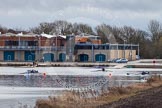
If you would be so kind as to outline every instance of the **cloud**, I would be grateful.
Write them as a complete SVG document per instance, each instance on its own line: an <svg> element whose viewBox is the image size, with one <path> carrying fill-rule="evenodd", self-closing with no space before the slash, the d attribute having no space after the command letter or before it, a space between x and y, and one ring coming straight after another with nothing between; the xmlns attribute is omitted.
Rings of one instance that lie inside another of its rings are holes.
<svg viewBox="0 0 162 108"><path fill-rule="evenodd" d="M87 23L92 22L91 26L92 25L103 23L105 23L115 25L121 25L128 24L135 25L140 27L140 25L142 21L146 23L147 22L152 19L157 19L161 20L162 6L161 8L162 1L160 0L155 0L157 1L151 0L4 0L0 0L0 24L7 26L16 27L20 25L20 27L28 27L35 26L40 22L59 20L68 20L72 22L75 21L82 22L80 21ZM37 20L32 20L32 19L36 19ZM25 20L23 23L23 19ZM22 19L21 24L20 22Z"/></svg>
<svg viewBox="0 0 162 108"><path fill-rule="evenodd" d="M161 9L161 5L162 1L160 0L155 0L157 1L153 0L108 0L110 1L104 0L100 0L100 2L96 2L94 5L97 7L108 8L112 10L116 10L116 11L120 10L124 10L137 11L156 11Z"/></svg>
<svg viewBox="0 0 162 108"><path fill-rule="evenodd" d="M116 10L116 11L121 10L141 11L159 11L162 7L161 8L162 1L160 0L124 0L0 0L0 9L7 10L17 9L24 10L34 10L43 11L41 10L48 11L56 11L70 7L76 6L77 7L86 7L88 6L101 8L105 9Z"/></svg>

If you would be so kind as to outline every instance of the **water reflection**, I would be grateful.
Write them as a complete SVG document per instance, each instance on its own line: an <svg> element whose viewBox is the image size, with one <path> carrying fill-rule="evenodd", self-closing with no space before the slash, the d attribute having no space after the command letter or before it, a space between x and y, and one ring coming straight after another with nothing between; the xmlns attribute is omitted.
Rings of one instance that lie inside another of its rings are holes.
<svg viewBox="0 0 162 108"><path fill-rule="evenodd" d="M46 75L40 74L35 75L25 74L21 74L19 75L0 75L0 85L1 89L0 94L0 101L1 107L6 108L12 108L9 106L13 106L13 108L18 108L19 106L18 102L21 102L24 106L25 104L30 105L31 105L33 108L35 104L35 100L43 97L44 98L48 96L55 96L60 95L63 89L64 91L67 87L71 90L76 90L76 92L79 92L82 96L83 97L88 96L86 97L96 96L102 92L101 89L106 91L108 87L117 86L126 86L130 84L136 83L141 81L141 76L132 76L128 75L122 76L117 76L111 75L111 78L108 73L107 77L103 75L98 76L72 75ZM87 93L92 93L90 94Z"/></svg>
<svg viewBox="0 0 162 108"><path fill-rule="evenodd" d="M0 75L0 86L4 86L23 87L47 87L64 88L75 88L97 86L101 86L101 82L104 84L102 85L106 84L108 86L116 86L123 85L123 86L131 84L137 82L139 82L141 78L141 76L110 76L112 77L106 76L83 76L77 75L73 76L67 75L45 75L47 76L41 75Z"/></svg>

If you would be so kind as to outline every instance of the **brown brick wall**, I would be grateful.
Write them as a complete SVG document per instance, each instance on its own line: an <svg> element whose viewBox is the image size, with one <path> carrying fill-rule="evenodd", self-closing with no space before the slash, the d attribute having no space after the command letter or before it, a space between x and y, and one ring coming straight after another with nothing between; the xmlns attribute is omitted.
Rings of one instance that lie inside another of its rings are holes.
<svg viewBox="0 0 162 108"><path fill-rule="evenodd" d="M26 37L20 36L21 37L17 36L0 36L0 46L5 46L5 42L6 40L15 41L19 41L19 39L24 41L36 41L41 44L39 45L42 46L55 46L56 44L56 38L49 38L51 39L44 37L37 37L39 36L34 37L28 36L30 37L24 36ZM66 46L66 39L65 39L61 37L57 37L57 46Z"/></svg>

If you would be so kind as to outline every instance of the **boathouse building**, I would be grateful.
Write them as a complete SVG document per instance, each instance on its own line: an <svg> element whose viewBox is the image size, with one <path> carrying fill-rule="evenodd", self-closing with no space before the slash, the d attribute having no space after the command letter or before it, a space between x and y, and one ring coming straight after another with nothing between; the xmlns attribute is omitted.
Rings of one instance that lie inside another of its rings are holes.
<svg viewBox="0 0 162 108"><path fill-rule="evenodd" d="M136 59L136 55L139 55L139 45L131 44L101 44L101 40L99 36L94 36L90 35L89 37L87 36L77 36L71 35L67 36L57 35L50 35L44 34L44 33L39 35L31 33L27 34L18 33L20 34L5 33L7 34L0 34L0 61L17 61L22 62L20 61L27 62L39 61L46 62L62 62L67 61L88 62L105 62L110 59L119 58L126 58L129 60L134 60Z"/></svg>

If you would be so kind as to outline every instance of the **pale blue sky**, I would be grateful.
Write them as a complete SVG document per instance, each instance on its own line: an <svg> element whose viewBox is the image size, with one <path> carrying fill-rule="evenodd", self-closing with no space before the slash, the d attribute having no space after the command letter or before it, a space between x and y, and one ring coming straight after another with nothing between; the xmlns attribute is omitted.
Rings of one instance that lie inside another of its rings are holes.
<svg viewBox="0 0 162 108"><path fill-rule="evenodd" d="M162 1L160 0L0 0L0 24L9 28L21 28L25 29L36 26L41 22L51 22L55 20L66 20L72 22L86 23L92 26L95 26L99 24L104 23L117 26L121 26L125 25L146 30L147 30L147 26L150 20L153 19L157 20L161 22L162 22L162 5L161 7Z"/></svg>

